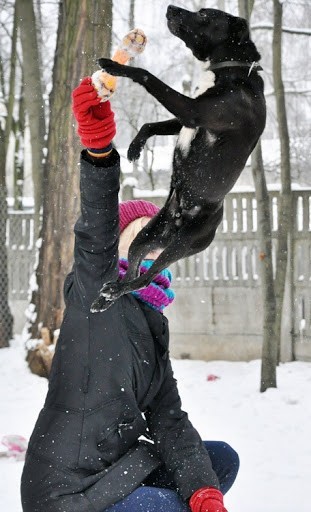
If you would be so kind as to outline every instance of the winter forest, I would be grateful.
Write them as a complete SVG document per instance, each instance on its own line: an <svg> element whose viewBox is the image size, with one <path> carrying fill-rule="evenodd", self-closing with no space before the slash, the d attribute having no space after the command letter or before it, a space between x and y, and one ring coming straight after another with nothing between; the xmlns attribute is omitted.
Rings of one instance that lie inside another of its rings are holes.
<svg viewBox="0 0 311 512"><path fill-rule="evenodd" d="M311 474L310 424L311 362L311 73L311 0L178 0L177 5L193 12L209 6L248 19L251 37L260 53L267 109L266 127L237 183L225 199L224 218L210 247L204 251L174 264L172 270L176 301L167 314L170 324L170 350L184 408L203 439L220 439L231 443L240 454L241 470L237 482L226 498L227 512L277 512L308 511L307 492ZM74 225L80 210L79 179L79 162L81 147L71 106L71 93L83 77L92 75L98 68L97 58L112 56L123 36L134 27L142 28L148 38L145 51L129 64L147 69L174 89L187 96L194 94L200 72L199 65L187 47L169 32L165 14L170 0L0 0L0 390L0 504L3 511L20 512L19 483L27 443L46 394L50 370L64 312L63 284L73 265ZM121 179L120 200L138 198L150 200L162 207L168 194L176 136L157 136L149 139L138 162L130 163L126 157L129 144L144 123L169 119L168 112L141 86L126 78L118 78L116 91L111 100L117 123L116 146L121 156ZM8 439L12 435L20 436L19 449L11 449Z"/></svg>

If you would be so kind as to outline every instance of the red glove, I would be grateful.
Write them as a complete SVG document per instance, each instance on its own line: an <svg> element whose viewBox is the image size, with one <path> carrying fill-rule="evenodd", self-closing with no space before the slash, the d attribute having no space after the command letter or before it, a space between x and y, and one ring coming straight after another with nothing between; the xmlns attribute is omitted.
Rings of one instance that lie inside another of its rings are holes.
<svg viewBox="0 0 311 512"><path fill-rule="evenodd" d="M74 115L78 123L78 132L82 144L87 147L97 149L105 148L109 145L116 133L116 127L114 119L114 114L111 109L110 101L101 102L96 90L92 84L91 77L85 77L81 82L79 86L73 90L72 97L72 107Z"/></svg>
<svg viewBox="0 0 311 512"><path fill-rule="evenodd" d="M223 495L220 491L215 488L209 487L203 487L195 492L191 497L189 504L192 512L227 512L224 506L223 501Z"/></svg>

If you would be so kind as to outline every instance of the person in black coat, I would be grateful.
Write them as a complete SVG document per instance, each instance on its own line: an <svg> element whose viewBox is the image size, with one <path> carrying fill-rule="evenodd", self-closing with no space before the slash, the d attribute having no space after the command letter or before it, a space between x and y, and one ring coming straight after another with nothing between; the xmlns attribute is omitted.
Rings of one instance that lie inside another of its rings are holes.
<svg viewBox="0 0 311 512"><path fill-rule="evenodd" d="M121 297L106 312L90 313L91 305L103 284L123 276L127 265L127 250L134 236L159 209L148 201L130 201L118 204L120 164L118 151L110 145L116 131L114 116L109 102L101 102L88 76L73 92L73 110L82 144L89 149L82 150L80 172L81 214L74 227L75 241L73 268L65 280L64 291L66 307L50 375L48 392L30 440L21 481L22 512L116 512L121 511L224 512L223 495L234 482L239 466L238 454L224 442L203 442L182 408L170 361L168 323L162 311L174 298L170 285L171 273L166 269L147 288ZM157 251L143 260L141 271L145 271L157 256Z"/></svg>

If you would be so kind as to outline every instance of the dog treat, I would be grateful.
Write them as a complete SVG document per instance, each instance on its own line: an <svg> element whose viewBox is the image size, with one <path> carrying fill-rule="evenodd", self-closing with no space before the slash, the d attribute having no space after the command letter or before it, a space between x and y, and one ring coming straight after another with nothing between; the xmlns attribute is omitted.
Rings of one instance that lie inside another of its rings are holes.
<svg viewBox="0 0 311 512"><path fill-rule="evenodd" d="M118 48L111 59L121 64L126 64L128 61L144 51L147 40L146 36L142 30L138 29L132 29L122 40ZM111 97L115 91L117 82L117 77L111 75L102 70L97 70L92 76L92 82L103 102L111 98Z"/></svg>

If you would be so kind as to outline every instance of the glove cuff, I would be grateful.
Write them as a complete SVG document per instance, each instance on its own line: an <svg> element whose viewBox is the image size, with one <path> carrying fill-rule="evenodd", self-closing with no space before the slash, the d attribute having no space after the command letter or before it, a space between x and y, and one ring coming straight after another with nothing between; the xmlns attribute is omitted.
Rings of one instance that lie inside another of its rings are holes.
<svg viewBox="0 0 311 512"><path fill-rule="evenodd" d="M89 152L96 155L101 155L107 153L109 153L113 148L112 144L110 143L109 145L103 148L89 148L88 146L87 151Z"/></svg>
<svg viewBox="0 0 311 512"><path fill-rule="evenodd" d="M96 160L105 158L109 156L110 156L111 153L113 148L112 144L108 144L110 145L105 148L100 149L94 148L87 148L87 154L92 158Z"/></svg>

